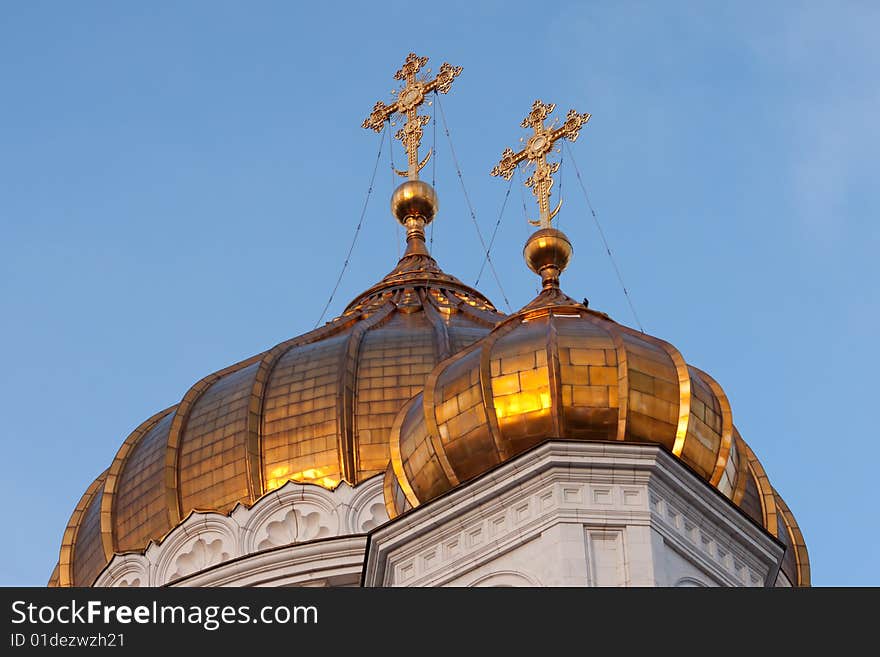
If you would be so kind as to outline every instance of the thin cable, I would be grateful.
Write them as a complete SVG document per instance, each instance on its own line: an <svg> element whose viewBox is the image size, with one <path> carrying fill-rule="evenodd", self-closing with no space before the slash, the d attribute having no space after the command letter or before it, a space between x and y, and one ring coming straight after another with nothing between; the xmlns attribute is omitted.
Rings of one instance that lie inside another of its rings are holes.
<svg viewBox="0 0 880 657"><path fill-rule="evenodd" d="M521 168L517 166L517 175L519 184L518 187L519 187L522 204L523 212L523 217L526 222L528 222L528 214L526 200L524 190L525 186L522 177Z"/></svg>
<svg viewBox="0 0 880 657"><path fill-rule="evenodd" d="M575 170L576 176L597 228L604 246L615 271L634 318L641 332L645 333L644 328L638 316L618 266L606 238L600 223L596 212L592 205L575 159L571 150L568 146L567 142L564 142L566 150L568 150L570 158Z"/></svg>
<svg viewBox="0 0 880 657"><path fill-rule="evenodd" d="M393 138L391 132L391 119L389 115L387 122L387 128L389 144L391 185L392 193L396 188L396 172L393 155ZM400 226L399 222L395 221L395 236L393 244L394 254L394 258L399 258L401 249L400 244Z"/></svg>
<svg viewBox="0 0 880 657"><path fill-rule="evenodd" d="M372 192L375 179L384 146L385 134L383 129L383 133L380 137L380 144L363 207L354 235L344 263L330 296L322 311L321 315L315 325L315 329L320 325L338 289L344 274L349 264L351 256L363 224L370 197Z"/></svg>
<svg viewBox="0 0 880 657"><path fill-rule="evenodd" d="M558 193L561 204L564 200L563 194L564 170L563 166L564 160L564 150L560 148L559 175L559 188ZM561 229L562 221L562 217L557 220L557 227Z"/></svg>
<svg viewBox="0 0 880 657"><path fill-rule="evenodd" d="M489 244L488 251L491 251L497 234L501 224L503 216L510 194L513 182L513 177L511 177L499 214L498 219L495 225ZM484 259L479 272L476 278L474 285L476 287L479 283L487 261L487 259Z"/></svg>
<svg viewBox="0 0 880 657"><path fill-rule="evenodd" d="M436 143L436 103L432 103L433 142L432 147L432 179L431 186L436 190L436 160L437 156ZM433 248L434 227L435 223L432 221L430 225L429 242L429 251ZM437 96L437 93L435 89L434 94L435 100Z"/></svg>
<svg viewBox="0 0 880 657"><path fill-rule="evenodd" d="M478 225L473 207L466 189L461 171L454 148L443 108L438 95L436 96L437 104L440 110L440 114L444 129L450 148L450 152L463 192L468 208L480 242L492 272L508 310L513 311L507 298L491 257Z"/></svg>

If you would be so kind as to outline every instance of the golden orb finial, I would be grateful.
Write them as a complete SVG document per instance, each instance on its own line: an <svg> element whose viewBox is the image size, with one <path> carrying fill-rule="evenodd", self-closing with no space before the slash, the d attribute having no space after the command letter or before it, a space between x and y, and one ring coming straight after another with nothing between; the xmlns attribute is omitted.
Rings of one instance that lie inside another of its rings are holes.
<svg viewBox="0 0 880 657"><path fill-rule="evenodd" d="M432 221L439 207L436 192L431 185L421 180L407 180L397 187L391 198L391 209L393 214L401 224L406 225L407 218L414 217L422 217L425 226Z"/></svg>
<svg viewBox="0 0 880 657"><path fill-rule="evenodd" d="M559 288L559 276L569 263L573 252L573 248L569 239L562 231L554 228L543 228L532 234L525 244L523 252L526 261L530 269L541 276L543 288Z"/></svg>
<svg viewBox="0 0 880 657"><path fill-rule="evenodd" d="M438 209L438 201L436 193L431 185L418 179L406 181L397 187L391 197L391 211L396 218L407 230L406 237L407 247L403 257L413 255L429 255L425 240L425 226L432 221Z"/></svg>

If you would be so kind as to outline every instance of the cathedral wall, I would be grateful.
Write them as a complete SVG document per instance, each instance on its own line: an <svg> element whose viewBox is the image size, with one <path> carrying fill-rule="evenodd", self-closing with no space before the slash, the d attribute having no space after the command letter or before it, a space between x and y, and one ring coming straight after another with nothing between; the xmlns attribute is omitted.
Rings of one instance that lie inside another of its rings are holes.
<svg viewBox="0 0 880 657"><path fill-rule="evenodd" d="M373 531L371 535L363 584L370 586L763 586L775 584L784 547L719 494L657 445L558 442L546 443L474 481Z"/></svg>

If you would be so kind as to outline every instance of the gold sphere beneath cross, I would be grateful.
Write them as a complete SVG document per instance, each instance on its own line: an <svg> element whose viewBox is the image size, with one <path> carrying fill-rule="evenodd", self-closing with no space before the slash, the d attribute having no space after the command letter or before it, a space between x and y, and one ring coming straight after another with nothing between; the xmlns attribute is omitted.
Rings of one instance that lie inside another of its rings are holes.
<svg viewBox="0 0 880 657"><path fill-rule="evenodd" d="M573 253L573 249L570 241L562 231L552 228L545 228L537 231L531 235L524 247L523 254L530 269L541 276L542 272L550 268L555 268L557 275L567 267Z"/></svg>
<svg viewBox="0 0 880 657"><path fill-rule="evenodd" d="M401 224L406 225L406 219L410 217L421 217L426 225L430 223L436 214L439 206L436 192L430 184L420 180L408 180L397 187L391 198L391 209L393 214Z"/></svg>

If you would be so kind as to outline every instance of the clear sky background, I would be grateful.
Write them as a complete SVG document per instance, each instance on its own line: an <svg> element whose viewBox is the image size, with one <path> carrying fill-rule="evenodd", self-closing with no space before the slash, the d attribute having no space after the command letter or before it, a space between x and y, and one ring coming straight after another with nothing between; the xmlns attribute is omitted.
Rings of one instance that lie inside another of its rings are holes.
<svg viewBox="0 0 880 657"><path fill-rule="evenodd" d="M489 238L508 184L487 174L507 145L519 147L520 123L535 97L594 114L571 148L646 331L676 345L688 361L713 375L730 397L735 422L795 514L806 538L816 585L880 585L880 515L877 504L880 279L877 177L880 142L880 6L870 2L494 2L368 3L212 2L1 2L0 7L0 428L4 538L0 543L0 584L44 585L55 564L64 527L83 490L112 460L123 439L146 417L176 402L200 377L313 328L329 296L357 224L381 138L359 126L377 99L391 102L392 77L409 50L465 67L442 104L480 229ZM633 327L635 323L566 155L562 165L560 226L575 243L575 258L562 280L565 292ZM387 207L392 185L386 146L357 246L327 318L394 267L403 236ZM441 124L437 131L436 186L442 203L433 234L433 253L446 271L473 285L483 259ZM478 286L502 310L521 307L537 293L537 278L522 264L521 249L528 232L519 187L514 187L492 252L505 295L487 270Z"/></svg>

